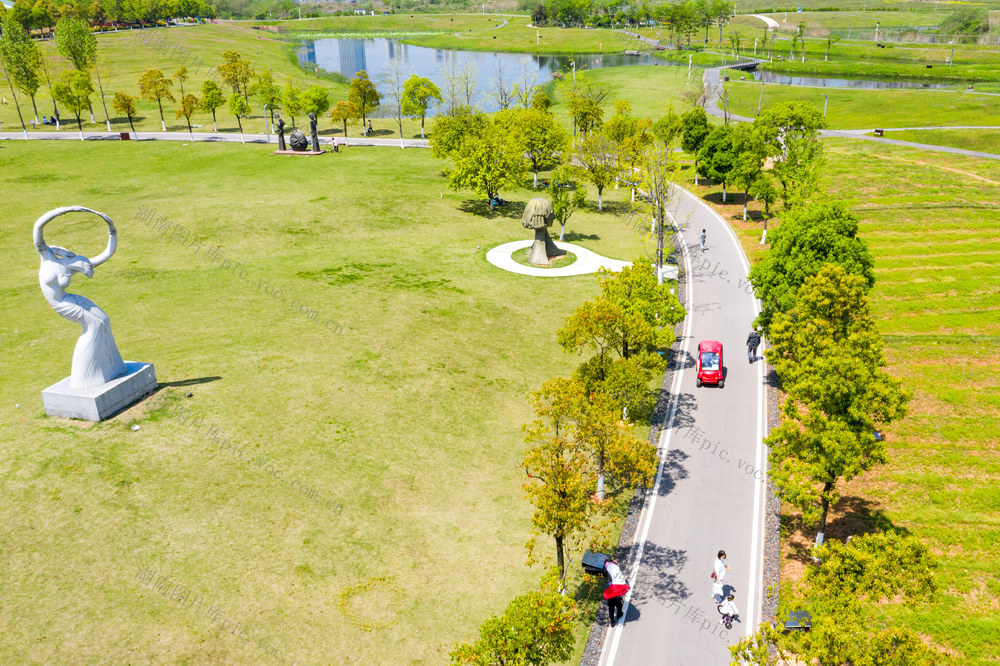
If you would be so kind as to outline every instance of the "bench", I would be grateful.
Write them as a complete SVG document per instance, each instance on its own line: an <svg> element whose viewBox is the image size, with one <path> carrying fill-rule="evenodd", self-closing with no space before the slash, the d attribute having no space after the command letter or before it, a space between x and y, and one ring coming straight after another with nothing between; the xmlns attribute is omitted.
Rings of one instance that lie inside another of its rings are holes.
<svg viewBox="0 0 1000 666"><path fill-rule="evenodd" d="M884 129L875 129L874 131L874 135L878 137L882 137L884 133Z"/></svg>
<svg viewBox="0 0 1000 666"><path fill-rule="evenodd" d="M811 614L807 611L794 611L790 613L790 619L784 623L784 628L783 633L789 633L793 631L807 631L811 629Z"/></svg>

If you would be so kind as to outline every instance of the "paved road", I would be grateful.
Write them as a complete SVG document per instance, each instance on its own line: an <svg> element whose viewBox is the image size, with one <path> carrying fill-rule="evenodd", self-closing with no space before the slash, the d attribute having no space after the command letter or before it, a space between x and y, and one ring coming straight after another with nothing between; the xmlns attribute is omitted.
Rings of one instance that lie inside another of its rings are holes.
<svg viewBox="0 0 1000 666"><path fill-rule="evenodd" d="M651 497L641 515L626 570L632 585L624 623L608 630L601 665L721 666L730 663L728 648L760 623L763 529L765 451L761 440L765 434L764 361L748 364L744 343L757 309L757 300L740 285L750 267L729 225L692 195L685 193L677 198L677 222L690 222L685 232L689 313L681 340L680 369L675 373L667 425L660 439L661 465ZM726 549L731 569L723 582L731 587L743 619L727 632L719 623L720 617L711 598L710 574L717 550ZM698 340L716 339L724 343L725 388L696 387L694 363ZM701 252L698 240L702 228L707 229L708 250Z"/></svg>
<svg viewBox="0 0 1000 666"><path fill-rule="evenodd" d="M1000 155L945 146L898 140L889 138L866 136L875 129L852 129L848 130L821 130L820 134L824 137L832 137L849 138L911 147L920 149L989 159L1000 160ZM705 108L707 113L721 118L725 116L724 111L718 106L721 87L721 66L704 70L703 81L707 97ZM931 127L889 128L885 131L949 129L999 129L995 126L964 126L944 127ZM741 122L752 122L753 118L729 113L730 121Z"/></svg>
<svg viewBox="0 0 1000 666"><path fill-rule="evenodd" d="M767 16L759 14L753 14L749 16L751 16L765 22L769 31L773 31L779 27L779 23L775 20Z"/></svg>
<svg viewBox="0 0 1000 666"><path fill-rule="evenodd" d="M79 131L64 123L62 131L46 131L29 132L30 140L80 140ZM400 147L400 138L380 138L348 137L346 145L350 147L359 146L383 146ZM139 132L139 141L162 140L190 142L192 137L186 132ZM241 136L237 133L214 133L202 132L194 134L194 141L223 142L241 143ZM120 132L93 131L84 131L85 140L120 140ZM24 134L20 131L0 131L0 140L24 140ZM245 143L267 143L267 134L244 134ZM402 144L406 147L430 147L427 139L405 139ZM320 137L321 146L329 148L332 137ZM270 134L270 142L277 150L277 140L275 134ZM338 144L345 146L344 139L337 137Z"/></svg>

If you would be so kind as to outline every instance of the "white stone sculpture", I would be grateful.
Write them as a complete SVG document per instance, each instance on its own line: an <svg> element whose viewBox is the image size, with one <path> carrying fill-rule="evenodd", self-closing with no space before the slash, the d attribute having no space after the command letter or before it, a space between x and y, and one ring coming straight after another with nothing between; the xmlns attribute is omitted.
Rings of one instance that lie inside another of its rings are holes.
<svg viewBox="0 0 1000 666"><path fill-rule="evenodd" d="M34 225L34 244L41 258L39 281L43 295L56 312L66 319L83 327L74 351L69 387L80 389L103 385L127 373L127 367L118 350L112 334L109 316L88 298L65 292L75 273L81 273L89 278L93 276L95 268L109 259L115 253L117 245L117 231L111 219L103 213L79 206L70 206L53 210L40 217ZM92 260L63 248L45 244L42 228L54 218L69 212L88 212L99 216L107 223L109 237L106 249Z"/></svg>

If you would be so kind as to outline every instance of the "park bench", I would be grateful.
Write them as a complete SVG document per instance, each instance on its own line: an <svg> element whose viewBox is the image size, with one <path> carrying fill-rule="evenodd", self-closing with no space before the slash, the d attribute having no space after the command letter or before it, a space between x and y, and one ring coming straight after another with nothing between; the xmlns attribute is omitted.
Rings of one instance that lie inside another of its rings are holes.
<svg viewBox="0 0 1000 666"><path fill-rule="evenodd" d="M807 631L811 629L811 614L807 611L794 611L790 613L790 619L784 623L784 629L783 633L789 633L792 631Z"/></svg>
<svg viewBox="0 0 1000 666"><path fill-rule="evenodd" d="M878 137L882 137L884 133L884 129L875 129L874 131L874 135Z"/></svg>

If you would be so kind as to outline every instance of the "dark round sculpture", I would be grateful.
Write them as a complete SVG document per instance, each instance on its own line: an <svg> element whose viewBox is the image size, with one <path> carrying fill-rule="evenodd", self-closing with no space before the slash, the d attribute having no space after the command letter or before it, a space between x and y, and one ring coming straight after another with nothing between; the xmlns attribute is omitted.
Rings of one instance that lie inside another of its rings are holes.
<svg viewBox="0 0 1000 666"><path fill-rule="evenodd" d="M308 150L308 140L302 131L296 128L290 135L289 143L292 150L297 151L304 151Z"/></svg>

